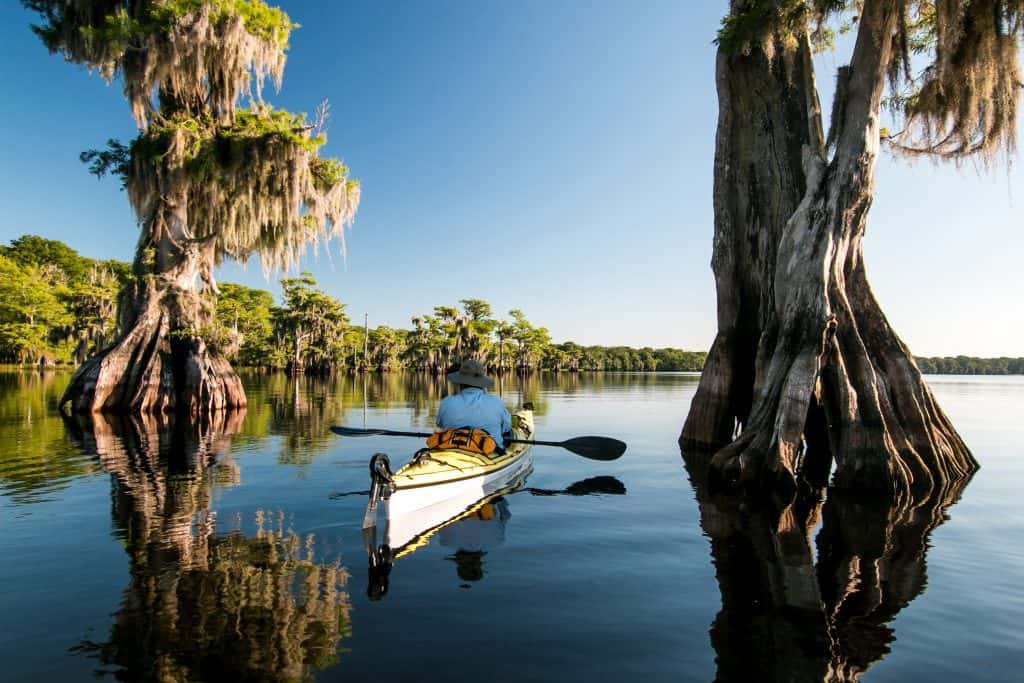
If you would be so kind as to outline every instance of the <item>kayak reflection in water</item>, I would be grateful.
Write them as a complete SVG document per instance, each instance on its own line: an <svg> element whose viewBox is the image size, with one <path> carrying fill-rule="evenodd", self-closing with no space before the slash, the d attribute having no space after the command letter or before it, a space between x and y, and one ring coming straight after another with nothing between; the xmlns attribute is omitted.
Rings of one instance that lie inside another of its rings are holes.
<svg viewBox="0 0 1024 683"><path fill-rule="evenodd" d="M387 593L391 568L395 560L408 555L429 544L431 538L437 535L443 546L479 553L475 563L480 566L480 559L485 551L503 542L505 525L510 516L508 505L503 496L521 490L532 469L527 469L502 488L475 501L457 498L422 510L417 515L404 515L393 518L387 517L380 528L363 528L363 539L369 560L369 572L367 594L371 600L379 600ZM465 529L452 529L463 522L467 522ZM498 504L505 508L503 512L496 512ZM464 580L476 580L483 575L480 569L476 578Z"/></svg>
<svg viewBox="0 0 1024 683"><path fill-rule="evenodd" d="M457 576L464 582L461 587L470 588L469 583L481 580L485 574L483 557L504 542L507 524L511 516L509 501L513 494L527 492L532 495L544 497L565 495L574 496L597 495L626 495L626 486L614 476L597 476L576 482L563 489L546 489L525 487L525 481L530 472L526 472L502 490L484 498L467 507L456 508L440 522L427 516L421 518L421 526L415 535L407 531L403 536L408 539L403 545L393 548L386 543L376 544L375 529L364 529L364 541L369 559L367 596L374 600L380 600L388 591L390 572L396 559L406 556L427 545L435 535L440 545L454 551L446 559L455 562ZM399 538L394 534L383 538Z"/></svg>
<svg viewBox="0 0 1024 683"><path fill-rule="evenodd" d="M470 515L442 528L438 533L438 540L442 546L454 549L454 554L446 558L455 562L458 577L464 581L471 582L479 581L484 575L483 558L490 550L504 542L506 525L511 515L506 497L501 496L481 506ZM469 584L461 584L465 588L469 588Z"/></svg>

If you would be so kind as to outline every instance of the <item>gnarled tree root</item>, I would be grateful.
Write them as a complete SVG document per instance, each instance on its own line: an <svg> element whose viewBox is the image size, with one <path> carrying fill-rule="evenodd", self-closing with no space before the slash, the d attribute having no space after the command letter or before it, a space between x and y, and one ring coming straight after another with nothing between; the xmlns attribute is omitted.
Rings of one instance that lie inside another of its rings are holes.
<svg viewBox="0 0 1024 683"><path fill-rule="evenodd" d="M834 316L819 327L818 344L811 334L788 331L778 337L769 361L759 360L761 385L757 390L754 405L738 438L719 448L710 462L710 482L714 485L736 485L791 496L802 476L815 486L825 483L834 461L833 484L838 488L875 490L899 497L911 492L919 496L953 481L969 477L979 466L935 400L908 351L889 326L867 284L862 267L856 267L842 289L831 285L828 302ZM700 421L705 412L692 412L680 440L685 449L705 449L722 446L719 420ZM710 361L704 373L716 373L719 367Z"/></svg>
<svg viewBox="0 0 1024 683"><path fill-rule="evenodd" d="M157 293L151 284L139 311L125 334L114 344L80 366L73 376L61 400L62 410L77 413L111 412L116 413L144 413L173 412L190 415L246 406L246 396L240 379L226 359L207 347L202 339L173 324L182 318L180 311L182 291Z"/></svg>

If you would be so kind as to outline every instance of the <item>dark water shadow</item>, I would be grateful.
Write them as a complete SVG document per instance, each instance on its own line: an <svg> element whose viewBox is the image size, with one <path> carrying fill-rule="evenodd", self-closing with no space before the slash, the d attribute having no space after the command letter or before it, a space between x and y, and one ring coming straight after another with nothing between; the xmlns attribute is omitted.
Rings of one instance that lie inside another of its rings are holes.
<svg viewBox="0 0 1024 683"><path fill-rule="evenodd" d="M201 421L176 421L173 416L154 416L71 418L65 422L70 438L110 474L113 527L128 556L130 578L106 642L82 641L70 651L99 660L98 674L109 674L120 680L304 680L338 661L338 642L350 633L349 600L344 588L349 574L338 562L328 563L315 559L313 535L301 538L287 526L284 512L255 511L250 522L239 518L236 531L218 531L212 492L240 484L240 470L227 453L232 436L238 432L245 412L219 413Z"/></svg>
<svg viewBox="0 0 1024 683"><path fill-rule="evenodd" d="M791 504L756 503L710 492L707 480L708 456L683 452L684 461L699 504L702 530L708 536L723 606L710 627L710 639L716 653L717 681L854 681L889 653L896 636L890 624L896 615L925 590L927 582L926 558L930 533L945 521L947 511L960 497L969 480L963 479L927 496L888 504L836 490L802 488Z"/></svg>

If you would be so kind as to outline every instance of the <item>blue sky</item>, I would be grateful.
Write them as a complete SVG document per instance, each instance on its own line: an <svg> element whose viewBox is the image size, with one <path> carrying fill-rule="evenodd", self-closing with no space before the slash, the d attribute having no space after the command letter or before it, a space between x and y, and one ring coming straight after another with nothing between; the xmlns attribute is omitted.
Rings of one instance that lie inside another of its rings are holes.
<svg viewBox="0 0 1024 683"><path fill-rule="evenodd" d="M717 112L712 39L726 3L569 1L473 2L321 2L292 0L279 3L302 27L293 34L283 89L265 96L276 106L311 113L324 98L332 104L326 154L344 159L362 184L362 204L342 258L337 244L302 261L326 290L346 303L353 319L408 327L410 316L469 297L488 300L498 314L520 307L535 324L546 325L556 341L707 349L715 333L715 294L711 269L713 147ZM1024 175L1017 167L992 173L881 158L865 250L872 286L896 329L918 355L1024 355L1021 207ZM8 88L0 103L0 242L29 232L65 241L87 257L131 259L138 231L116 180L96 181L77 159L79 152L113 137L128 140L135 132L120 88L48 54L27 27L33 16L12 2L0 9L3 36L0 75ZM280 291L255 264L223 266L219 279ZM826 101L842 53L820 58L817 78Z"/></svg>

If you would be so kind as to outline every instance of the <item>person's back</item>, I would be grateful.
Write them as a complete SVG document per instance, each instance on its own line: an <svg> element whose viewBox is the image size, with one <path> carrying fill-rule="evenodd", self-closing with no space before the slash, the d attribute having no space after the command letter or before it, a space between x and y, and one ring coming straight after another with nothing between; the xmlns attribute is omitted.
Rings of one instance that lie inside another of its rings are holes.
<svg viewBox="0 0 1024 683"><path fill-rule="evenodd" d="M439 404L436 421L438 427L443 430L464 427L484 429L500 444L503 434L511 430L511 422L509 414L503 402L498 397L485 393L483 389L466 385L461 392L445 398Z"/></svg>
<svg viewBox="0 0 1024 683"><path fill-rule="evenodd" d="M437 408L436 425L443 430L465 427L484 429L501 445L504 441L503 436L511 430L511 417L502 400L498 397L486 393L485 389L493 384L493 380L485 374L483 366L478 362L470 359L462 362L458 372L449 375L449 381L461 387L461 391L442 400Z"/></svg>

